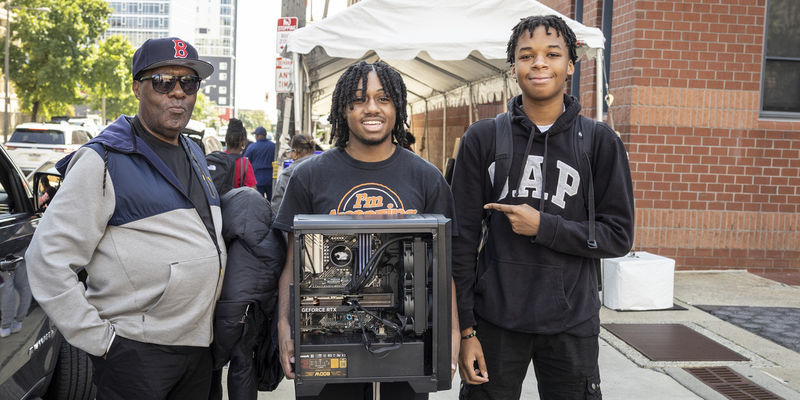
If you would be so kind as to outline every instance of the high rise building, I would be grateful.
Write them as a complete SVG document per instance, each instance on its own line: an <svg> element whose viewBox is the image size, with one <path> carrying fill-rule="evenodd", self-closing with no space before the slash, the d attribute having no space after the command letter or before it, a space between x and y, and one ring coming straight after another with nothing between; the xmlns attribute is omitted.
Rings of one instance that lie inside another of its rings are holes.
<svg viewBox="0 0 800 400"><path fill-rule="evenodd" d="M113 11L106 35L119 34L129 39L133 46L137 49L146 39L176 36L185 39L194 45L203 59L211 63L215 69L214 74L203 82L203 93L220 107L221 113L226 119L233 115L234 103L234 83L236 16L236 0L147 0L143 1L108 1Z"/></svg>

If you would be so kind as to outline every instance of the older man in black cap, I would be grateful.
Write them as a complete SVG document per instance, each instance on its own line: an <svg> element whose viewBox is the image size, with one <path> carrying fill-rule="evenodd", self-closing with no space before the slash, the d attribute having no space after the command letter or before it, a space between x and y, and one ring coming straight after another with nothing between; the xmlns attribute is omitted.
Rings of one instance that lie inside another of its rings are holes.
<svg viewBox="0 0 800 400"><path fill-rule="evenodd" d="M207 399L211 376L211 355L208 347L212 339L213 309L220 290L227 253L221 235L221 217L219 197L211 182L203 153L196 144L179 134L192 114L200 82L214 71L212 65L200 59L194 47L179 38L149 39L134 53L132 89L140 103L136 117L121 116L94 139L56 164L65 179L42 219L26 256L34 296L69 343L89 353L94 365L97 399ZM74 271L83 267L88 275L85 289Z"/></svg>

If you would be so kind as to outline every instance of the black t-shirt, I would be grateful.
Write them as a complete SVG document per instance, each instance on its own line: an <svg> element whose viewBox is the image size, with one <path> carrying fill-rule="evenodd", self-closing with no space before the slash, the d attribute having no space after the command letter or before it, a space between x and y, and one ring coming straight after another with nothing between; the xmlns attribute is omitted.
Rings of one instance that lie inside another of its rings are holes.
<svg viewBox="0 0 800 400"><path fill-rule="evenodd" d="M353 159L342 149L334 148L297 166L290 179L274 225L278 229L291 232L295 214L440 214L452 219L454 215L453 200L450 190L441 173L431 164L410 151L397 146L395 151L388 159L378 162L364 162ZM452 227L454 234L458 231L454 220Z"/></svg>
<svg viewBox="0 0 800 400"><path fill-rule="evenodd" d="M202 183L197 175L193 172L192 161L180 143L176 146L165 142L151 135L143 126L137 115L131 121L131 125L135 134L145 141L148 145L168 167L177 178L200 216L213 239L216 240L216 235L210 210Z"/></svg>

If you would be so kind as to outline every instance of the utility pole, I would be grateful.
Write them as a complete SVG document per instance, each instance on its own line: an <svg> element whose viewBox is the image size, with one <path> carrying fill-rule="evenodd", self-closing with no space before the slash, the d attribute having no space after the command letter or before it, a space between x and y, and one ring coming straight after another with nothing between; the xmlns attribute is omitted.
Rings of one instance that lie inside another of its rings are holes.
<svg viewBox="0 0 800 400"><path fill-rule="evenodd" d="M300 111L294 109L294 101L292 93L278 93L277 98L277 103L278 117L276 126L275 139L276 146L275 153L275 161L279 160L281 151L280 146L281 135L285 132L290 137L294 136L296 129L294 122L294 113ZM305 26L306 6L306 0L282 0L281 13L280 17L297 17L298 21L298 29Z"/></svg>

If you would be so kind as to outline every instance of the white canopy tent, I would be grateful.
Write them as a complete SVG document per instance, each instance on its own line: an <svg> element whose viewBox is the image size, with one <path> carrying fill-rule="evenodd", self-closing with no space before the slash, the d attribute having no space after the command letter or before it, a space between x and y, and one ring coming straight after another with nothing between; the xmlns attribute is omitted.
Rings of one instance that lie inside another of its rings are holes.
<svg viewBox="0 0 800 400"><path fill-rule="evenodd" d="M422 105L424 110L476 104L510 97L518 87L509 81L506 48L513 26L522 18L532 15L556 14L562 17L576 34L579 46L578 55L597 58L597 69L601 72L604 37L599 29L584 26L533 0L364 0L328 18L297 30L289 35L286 51L293 54L295 61L295 101L297 106L303 105L303 117L310 126L311 113L320 115L329 113L331 95L339 76L348 66L361 60L386 62L401 73L408 89L408 102L413 112L420 112ZM597 75L597 104L601 104L603 73ZM602 115L602 107L598 107L598 120ZM304 54L301 65L298 54Z"/></svg>

